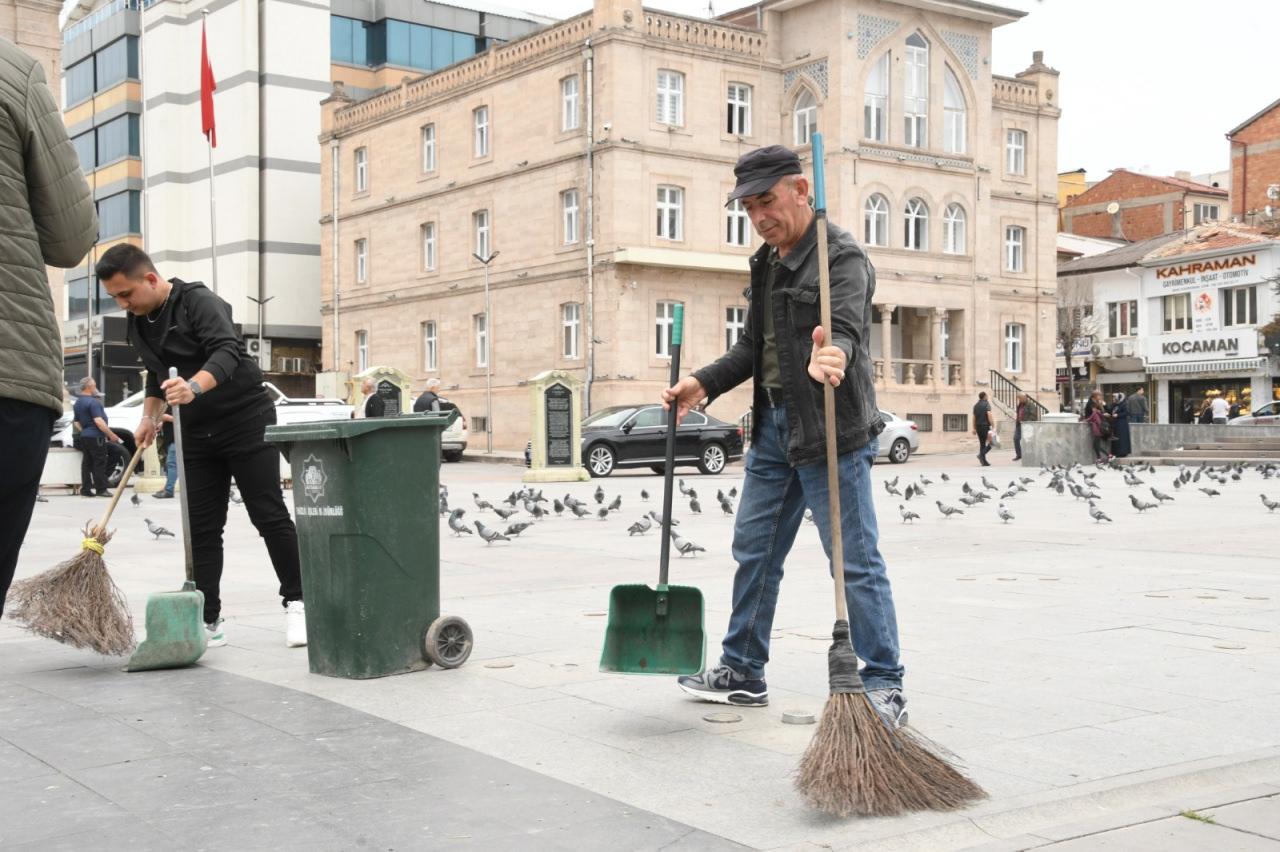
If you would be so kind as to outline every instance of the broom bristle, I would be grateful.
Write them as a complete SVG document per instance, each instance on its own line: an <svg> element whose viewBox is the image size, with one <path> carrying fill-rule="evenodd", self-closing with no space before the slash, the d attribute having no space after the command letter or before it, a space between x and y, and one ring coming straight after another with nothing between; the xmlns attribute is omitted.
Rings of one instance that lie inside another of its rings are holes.
<svg viewBox="0 0 1280 852"><path fill-rule="evenodd" d="M34 633L77 648L90 648L103 655L122 655L132 650L135 644L132 621L124 596L109 575L102 555L87 547L70 559L43 573L14 583L9 593L6 608L11 607L12 617ZM104 545L111 539L111 532L102 532L92 536L87 528L84 535Z"/></svg>
<svg viewBox="0 0 1280 852"><path fill-rule="evenodd" d="M891 732L863 693L837 693L830 696L814 736L801 761L795 785L810 805L835 816L890 816L918 810L953 810L986 796L983 789L933 752L907 727Z"/></svg>

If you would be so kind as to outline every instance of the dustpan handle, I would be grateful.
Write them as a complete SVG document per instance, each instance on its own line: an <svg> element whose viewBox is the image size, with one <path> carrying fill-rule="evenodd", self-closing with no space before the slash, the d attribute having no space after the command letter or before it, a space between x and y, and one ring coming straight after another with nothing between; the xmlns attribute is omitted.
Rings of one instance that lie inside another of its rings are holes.
<svg viewBox="0 0 1280 852"><path fill-rule="evenodd" d="M659 587L666 587L668 580L671 540L670 535L673 503L674 467L679 405L677 400L673 400L669 406L665 453L663 503L661 538ZM670 386L674 387L680 379L680 357L683 333L683 305L675 304L670 344L671 355Z"/></svg>
<svg viewBox="0 0 1280 852"><path fill-rule="evenodd" d="M116 487L111 501L98 524L91 532L91 536L101 535L105 530L107 525L142 454L143 449L139 444Z"/></svg>
<svg viewBox="0 0 1280 852"><path fill-rule="evenodd" d="M193 567L193 556L189 515L187 480L185 469L182 431L181 424L180 405L171 405L175 441L181 515L184 543L185 569L186 581L194 580ZM169 367L169 379L178 378L178 370L174 367Z"/></svg>

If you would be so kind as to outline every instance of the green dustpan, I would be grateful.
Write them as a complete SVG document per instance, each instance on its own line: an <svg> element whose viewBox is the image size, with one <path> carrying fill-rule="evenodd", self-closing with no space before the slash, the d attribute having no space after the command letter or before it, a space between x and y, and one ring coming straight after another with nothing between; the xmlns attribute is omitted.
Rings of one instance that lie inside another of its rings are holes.
<svg viewBox="0 0 1280 852"><path fill-rule="evenodd" d="M696 674L702 671L705 657L704 598L697 587L667 585L671 545L670 526L672 513L677 406L672 404L668 420L659 582L656 589L642 584L617 585L611 591L608 623L599 667L601 671L636 674ZM671 386L678 381L683 322L683 306L677 304L672 328Z"/></svg>
<svg viewBox="0 0 1280 852"><path fill-rule="evenodd" d="M207 635L203 624L204 594L196 589L193 579L193 562L179 405L173 408L180 502L185 554L186 581L180 590L153 594L148 598L145 615L146 639L138 646L124 669L129 672L186 667L200 659L207 647ZM170 367L169 378L177 378L177 370Z"/></svg>

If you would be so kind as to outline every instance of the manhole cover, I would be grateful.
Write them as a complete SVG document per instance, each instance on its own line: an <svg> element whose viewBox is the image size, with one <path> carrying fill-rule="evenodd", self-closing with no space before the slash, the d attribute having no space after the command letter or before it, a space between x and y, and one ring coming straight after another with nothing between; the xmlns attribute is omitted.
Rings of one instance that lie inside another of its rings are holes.
<svg viewBox="0 0 1280 852"><path fill-rule="evenodd" d="M514 663L510 661L492 661L484 664L484 668L497 669L504 669L513 667Z"/></svg>
<svg viewBox="0 0 1280 852"><path fill-rule="evenodd" d="M702 717L704 721L720 724L741 722L743 717L740 714L727 712L715 712L706 714Z"/></svg>
<svg viewBox="0 0 1280 852"><path fill-rule="evenodd" d="M797 710L783 711L782 718L783 724L798 725L807 725L815 723L815 715L809 711Z"/></svg>

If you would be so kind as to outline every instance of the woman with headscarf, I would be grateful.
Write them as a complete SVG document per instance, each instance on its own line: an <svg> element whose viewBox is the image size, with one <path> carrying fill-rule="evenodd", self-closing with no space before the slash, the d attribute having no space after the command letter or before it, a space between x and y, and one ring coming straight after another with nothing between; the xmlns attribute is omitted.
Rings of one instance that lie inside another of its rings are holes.
<svg viewBox="0 0 1280 852"><path fill-rule="evenodd" d="M1094 389L1085 405L1081 420L1089 425L1096 462L1101 463L1108 461L1112 458L1110 447L1111 430L1110 417L1106 410L1102 392Z"/></svg>
<svg viewBox="0 0 1280 852"><path fill-rule="evenodd" d="M1112 449L1114 456L1121 458L1131 455L1130 414L1126 395L1118 392L1114 395L1114 399L1110 412L1112 417L1113 437L1113 444Z"/></svg>

